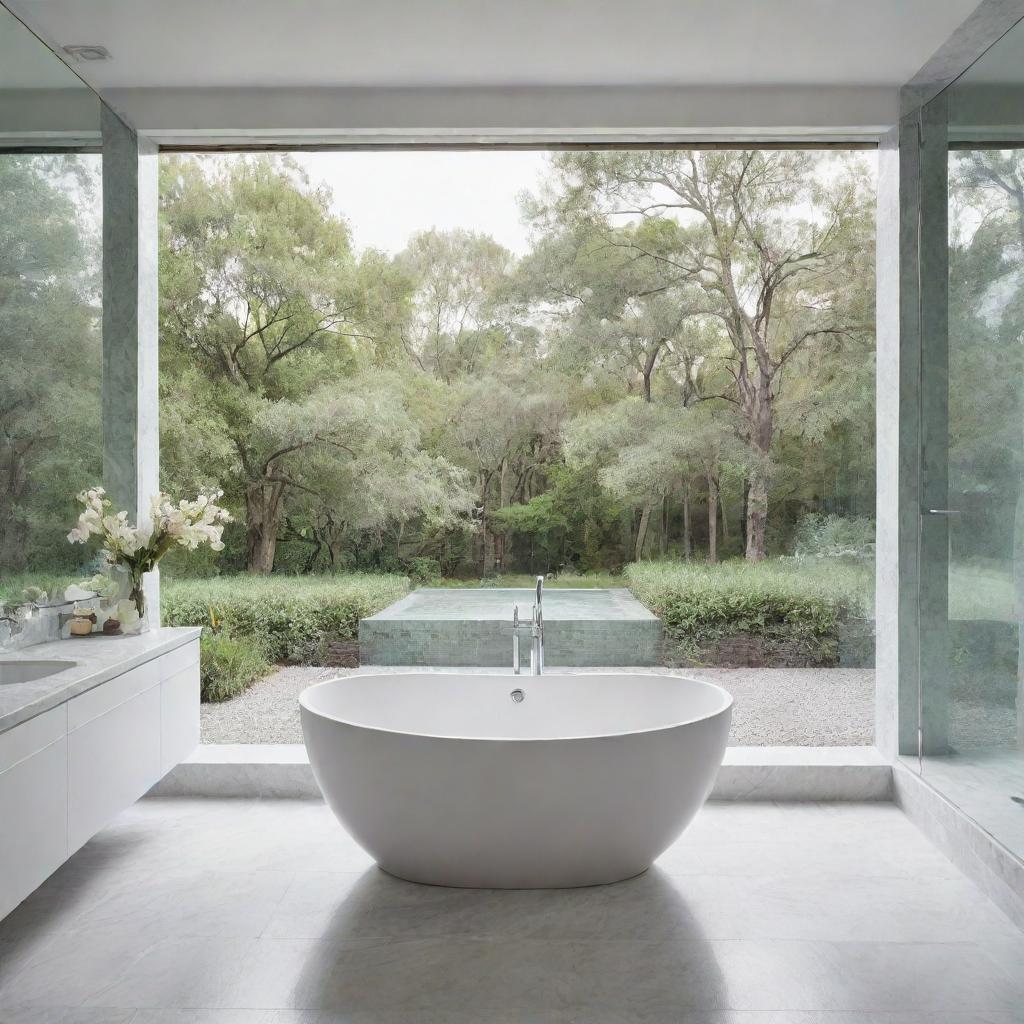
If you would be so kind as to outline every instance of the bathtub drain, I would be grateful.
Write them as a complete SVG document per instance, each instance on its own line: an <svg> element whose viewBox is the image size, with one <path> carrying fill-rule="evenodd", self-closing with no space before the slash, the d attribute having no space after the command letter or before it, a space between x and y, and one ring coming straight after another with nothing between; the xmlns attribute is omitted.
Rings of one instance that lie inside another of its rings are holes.
<svg viewBox="0 0 1024 1024"><path fill-rule="evenodd" d="M525 691L518 688L511 691L510 695L514 703L522 703L525 699Z"/></svg>

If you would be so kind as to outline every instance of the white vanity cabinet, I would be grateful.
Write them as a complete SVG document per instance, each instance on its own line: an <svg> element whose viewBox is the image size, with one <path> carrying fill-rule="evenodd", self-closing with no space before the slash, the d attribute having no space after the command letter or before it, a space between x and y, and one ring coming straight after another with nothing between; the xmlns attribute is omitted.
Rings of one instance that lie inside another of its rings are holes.
<svg viewBox="0 0 1024 1024"><path fill-rule="evenodd" d="M195 749L199 741L199 644L194 638L72 696L61 704L0 733L0 919L7 914L69 857Z"/></svg>
<svg viewBox="0 0 1024 1024"><path fill-rule="evenodd" d="M142 796L161 776L161 682L158 658L68 701L68 853L74 853L120 811Z"/></svg>
<svg viewBox="0 0 1024 1024"><path fill-rule="evenodd" d="M63 863L67 856L68 792L67 788L68 756L65 705L46 712L0 735L0 919L8 913Z"/></svg>
<svg viewBox="0 0 1024 1024"><path fill-rule="evenodd" d="M197 642L177 649L161 657L161 753L160 778L191 754L200 743L200 723L198 710L200 689L199 647Z"/></svg>

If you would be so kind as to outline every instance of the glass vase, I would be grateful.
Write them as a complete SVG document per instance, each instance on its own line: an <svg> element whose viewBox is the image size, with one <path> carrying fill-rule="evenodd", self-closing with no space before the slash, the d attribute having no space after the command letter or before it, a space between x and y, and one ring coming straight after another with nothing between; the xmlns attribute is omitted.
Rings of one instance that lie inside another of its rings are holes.
<svg viewBox="0 0 1024 1024"><path fill-rule="evenodd" d="M110 573L117 583L117 594L108 617L116 618L120 624L120 632L125 635L135 635L149 631L148 609L144 586L145 573L123 566L111 566Z"/></svg>

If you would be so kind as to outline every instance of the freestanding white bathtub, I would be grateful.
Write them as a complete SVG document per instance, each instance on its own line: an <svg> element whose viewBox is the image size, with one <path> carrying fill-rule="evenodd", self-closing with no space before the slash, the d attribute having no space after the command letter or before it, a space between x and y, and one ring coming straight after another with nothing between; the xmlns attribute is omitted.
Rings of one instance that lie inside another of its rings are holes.
<svg viewBox="0 0 1024 1024"><path fill-rule="evenodd" d="M510 888L572 887L614 882L643 872L680 834L709 795L726 746L733 698L716 685L675 676L601 673L530 676L408 673L352 675L311 686L300 697L302 728L313 771L329 806L344 826L387 872L417 882L463 887Z"/></svg>

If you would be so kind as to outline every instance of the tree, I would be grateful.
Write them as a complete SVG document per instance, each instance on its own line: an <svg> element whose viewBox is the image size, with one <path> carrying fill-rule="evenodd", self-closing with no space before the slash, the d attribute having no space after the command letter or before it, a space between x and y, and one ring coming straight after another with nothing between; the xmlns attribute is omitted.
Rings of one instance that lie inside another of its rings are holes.
<svg viewBox="0 0 1024 1024"><path fill-rule="evenodd" d="M406 320L399 327L405 350L418 368L451 385L460 376L472 376L492 345L504 341L499 316L500 292L512 264L511 254L489 237L460 229L446 232L431 230L413 235L406 250L395 259L396 267L406 275L411 285L411 301Z"/></svg>
<svg viewBox="0 0 1024 1024"><path fill-rule="evenodd" d="M700 285L703 305L692 313L715 323L732 351L727 367L731 383L716 397L739 410L741 436L751 449L747 502L746 558L757 561L765 556L773 445L778 431L776 408L789 364L798 353L828 338L847 338L871 332L869 273L870 220L863 183L855 173L827 182L816 175L813 158L802 152L770 151L640 151L565 153L556 158L557 177L545 202L534 209L551 223L567 219L602 231L609 247L621 250L624 264L640 263L655 269L666 294L687 284ZM615 229L616 218L657 224L650 244L643 231Z"/></svg>
<svg viewBox="0 0 1024 1024"><path fill-rule="evenodd" d="M332 522L380 527L382 519L408 517L408 499L386 507L371 482L378 473L408 498L417 494L431 512L465 504L457 475L443 460L427 460L418 449L418 432L400 401L388 393L388 378L357 376L372 357L373 338L360 326L362 294L373 274L359 275L345 224L330 213L328 193L310 188L292 160L267 158L237 160L213 170L195 160L172 160L164 164L162 196L162 315L164 402L171 410L164 432L168 472L203 459L202 473L226 481L244 504L247 568L254 573L270 573L289 503L299 502L308 514L311 498L330 502ZM423 479L432 470L435 483L452 485L442 498ZM203 427L197 452L194 419ZM343 487L359 492L345 498Z"/></svg>
<svg viewBox="0 0 1024 1024"><path fill-rule="evenodd" d="M489 375L479 379L467 380L454 390L450 431L453 458L473 475L481 530L480 569L486 574L497 564L504 566L504 532L502 520L494 520L493 512L533 497L544 488L543 469L546 463L557 460L559 428L564 409L556 397L531 387L511 374L503 381Z"/></svg>
<svg viewBox="0 0 1024 1024"><path fill-rule="evenodd" d="M744 527L747 557L756 559L783 543L799 511L822 508L832 481L854 466L857 502L873 489L869 447L860 437L872 424L870 181L859 160L784 153L576 153L551 156L547 183L524 207L535 229L529 252L518 259L487 236L464 230L418 232L399 254L356 252L326 190L314 188L288 158L167 159L163 193L162 419L163 469L169 484L224 484L245 528L245 565L270 572L279 554L287 568L401 568L411 556L436 556L449 571L613 565L674 547L688 557L701 544L713 562Z"/></svg>

